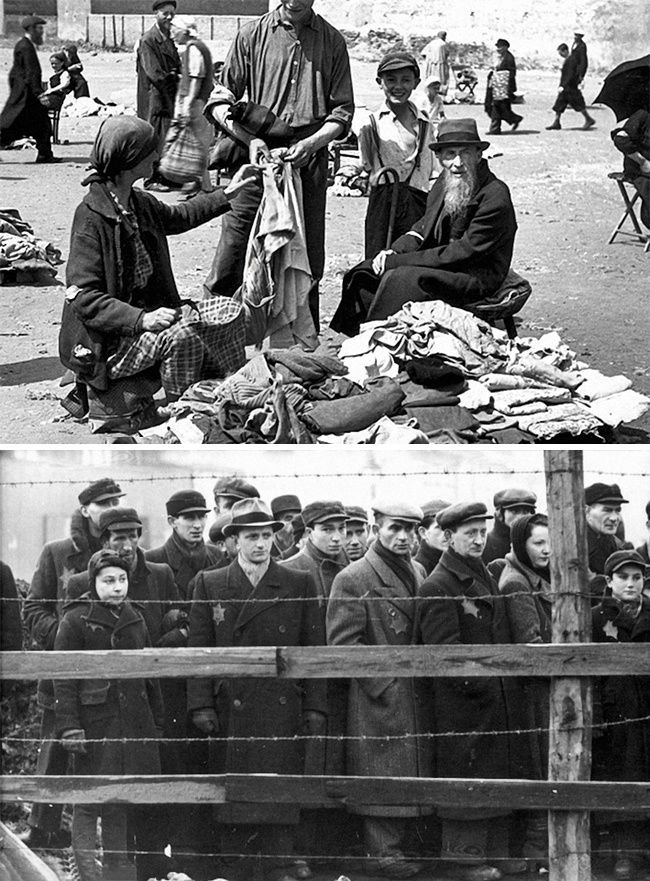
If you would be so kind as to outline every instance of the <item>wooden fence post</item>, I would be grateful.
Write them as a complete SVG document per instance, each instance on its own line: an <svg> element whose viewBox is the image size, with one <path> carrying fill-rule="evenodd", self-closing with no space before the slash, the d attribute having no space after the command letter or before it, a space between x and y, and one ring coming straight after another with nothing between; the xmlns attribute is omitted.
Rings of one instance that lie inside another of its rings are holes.
<svg viewBox="0 0 650 881"><path fill-rule="evenodd" d="M576 643L590 641L590 603L587 590L587 554L582 451L573 450L548 450L544 452L551 550L551 581L554 594L552 637L554 643ZM550 701L549 778L553 781L589 780L591 767L591 730L592 714L591 683L589 679L573 677L551 678ZM583 811L549 811L549 826L550 881L591 881L590 831L590 813Z"/></svg>

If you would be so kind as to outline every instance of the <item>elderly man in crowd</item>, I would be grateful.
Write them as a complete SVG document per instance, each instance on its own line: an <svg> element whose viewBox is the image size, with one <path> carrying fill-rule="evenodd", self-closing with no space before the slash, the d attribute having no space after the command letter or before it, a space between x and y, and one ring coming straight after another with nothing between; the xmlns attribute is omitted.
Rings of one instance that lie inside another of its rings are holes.
<svg viewBox="0 0 650 881"><path fill-rule="evenodd" d="M327 144L348 134L354 110L352 84L347 49L343 35L312 9L314 0L281 0L279 6L257 20L242 25L227 56L221 76L222 85L210 100L211 113L220 126L249 146L250 161L267 160L270 154L267 143L228 118L231 105L247 94L248 99L270 111L291 129L291 134L282 145L287 148L284 158L301 172L306 244L313 282L309 303L317 331L319 317L318 284L323 272L325 252L325 218L327 179ZM222 222L221 235L205 287L207 295L234 295L242 280L247 240L262 196L261 185L235 201L229 214Z"/></svg>
<svg viewBox="0 0 650 881"><path fill-rule="evenodd" d="M536 512L537 495L529 490L516 488L509 488L496 492L493 498L494 512L494 526L488 534L482 557L483 561L486 565L495 560L503 560L511 548L510 526L518 517Z"/></svg>
<svg viewBox="0 0 650 881"><path fill-rule="evenodd" d="M372 261L364 261L344 276L342 301L331 323L332 328L350 335L357 333L360 321L384 319L398 311L406 302L442 300L468 311L495 293L503 282L510 267L517 225L508 187L491 172L481 153L490 145L479 138L475 120L460 118L440 121L435 142L431 146L441 163L443 170L430 191L424 216L411 230L393 242L389 249L380 251ZM360 298L368 314L361 314L357 304Z"/></svg>
<svg viewBox="0 0 650 881"><path fill-rule="evenodd" d="M363 558L351 564L335 577L327 610L328 645L367 645L402 646L411 644L414 636L415 596L424 575L422 568L411 561L410 550L417 526L422 520L422 509L406 502L380 501L373 508L375 541ZM424 730L423 705L417 694L421 681L413 678L352 678L349 691L346 754L348 774L358 776L429 776L428 756L415 736ZM359 805L349 810L362 816L368 873L393 878L406 878L418 873L423 865L406 858L404 847L409 822L429 811L419 807L387 805Z"/></svg>

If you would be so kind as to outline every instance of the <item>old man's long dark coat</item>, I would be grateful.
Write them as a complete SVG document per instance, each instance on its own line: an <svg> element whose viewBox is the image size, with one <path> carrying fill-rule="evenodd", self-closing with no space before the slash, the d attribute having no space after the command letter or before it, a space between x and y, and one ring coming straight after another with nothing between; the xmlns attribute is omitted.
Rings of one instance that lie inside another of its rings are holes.
<svg viewBox="0 0 650 881"><path fill-rule="evenodd" d="M426 730L426 703L421 696L421 680L406 678L354 678L350 682L348 709L347 735L354 738L346 744L347 771L348 775L409 777L430 776L426 743L421 743L416 735ZM414 631L415 599L406 586L371 547L362 559L352 563L335 577L327 611L328 645L367 645L402 646L412 644ZM370 816L414 816L426 813L426 809L398 806L365 805L355 807L354 812ZM415 567L417 584L423 580L424 571L417 563ZM388 740L367 740L363 737L392 737Z"/></svg>
<svg viewBox="0 0 650 881"><path fill-rule="evenodd" d="M35 44L25 35L14 45L13 64L9 74L10 93L0 117L0 145L8 144L22 136L31 135L36 139L39 151L47 152L51 130L47 109L39 102L38 97L43 90L42 81L42 73Z"/></svg>
<svg viewBox="0 0 650 881"><path fill-rule="evenodd" d="M325 644L325 635L315 585L309 573L291 571L272 561L260 582L254 588L236 560L227 567L197 575L190 617L189 646L243 647L248 646L312 646ZM326 713L326 697L323 681L261 678L217 678L188 680L188 710L211 708L217 710L224 754L215 772L303 774L304 758L304 741L256 741L252 738L290 738L304 733L302 714L308 710ZM220 820L247 823L283 823L298 822L299 808L291 806L222 805L219 810Z"/></svg>

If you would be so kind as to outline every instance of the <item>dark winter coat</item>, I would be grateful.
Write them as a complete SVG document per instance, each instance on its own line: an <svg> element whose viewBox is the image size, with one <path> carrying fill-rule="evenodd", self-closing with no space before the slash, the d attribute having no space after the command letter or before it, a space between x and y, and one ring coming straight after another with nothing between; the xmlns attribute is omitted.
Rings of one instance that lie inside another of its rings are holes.
<svg viewBox="0 0 650 881"><path fill-rule="evenodd" d="M139 117L151 122L152 117L165 116L171 119L174 113L174 103L181 66L180 60L175 44L171 38L162 33L155 23L142 37L139 44L136 61L138 104L137 112Z"/></svg>
<svg viewBox="0 0 650 881"><path fill-rule="evenodd" d="M69 729L84 729L87 739L118 738L158 738L163 724L162 700L157 682L140 679L116 680L56 680L55 687L57 725L60 734ZM146 624L141 614L128 602L124 603L118 619L107 605L96 601L69 609L64 615L55 642L56 651L105 651L111 649L141 649L150 645ZM160 774L158 746L155 741L140 743L103 743L87 744L87 755L75 755L75 773L80 774Z"/></svg>
<svg viewBox="0 0 650 881"><path fill-rule="evenodd" d="M423 568L427 576L431 573L439 561L442 554L442 551L429 545L425 540L422 540L417 553L414 558L414 561L420 564Z"/></svg>
<svg viewBox="0 0 650 881"><path fill-rule="evenodd" d="M315 584L307 573L293 572L272 561L260 582L254 588L236 559L228 567L201 573L196 578L190 621L189 646L245 647L250 646L305 646L324 645L325 637ZM303 772L304 754L303 741L284 740L260 742L247 738L274 737L289 738L303 734L303 713L310 710L326 714L325 688L322 680L234 678L206 678L188 680L188 707L190 711L205 708L215 709L219 718L222 752L216 772L299 774ZM219 808L220 819L244 822L298 822L298 807L262 806L243 804Z"/></svg>
<svg viewBox="0 0 650 881"><path fill-rule="evenodd" d="M427 744L412 736L427 731L426 705L421 692L422 679L378 677L352 679L350 683L346 734L354 739L346 743L346 770L348 775L409 777L430 776ZM379 556L374 548L370 548L363 558L350 564L334 580L327 610L327 636L329 645L366 645L403 646L411 644L414 638L415 598L408 587ZM367 805L354 807L353 812L372 816L416 816L428 811L417 807ZM423 581L424 571L415 563L417 585ZM366 739L365 737L391 737L390 741Z"/></svg>
<svg viewBox="0 0 650 881"><path fill-rule="evenodd" d="M511 547L510 529L503 521L495 519L492 530L488 533L485 546L482 557L483 561L486 565L496 560L500 560L505 558Z"/></svg>
<svg viewBox="0 0 650 881"><path fill-rule="evenodd" d="M33 112L36 108L40 108L39 113L46 113L45 109L38 100L38 96L43 92L42 79L42 72L35 44L25 35L15 44L13 56L13 64L9 74L9 81L10 93L0 118L0 129L8 129L15 126L22 114Z"/></svg>
<svg viewBox="0 0 650 881"><path fill-rule="evenodd" d="M177 205L168 205L145 191L132 189L133 206L143 243L153 262L153 273L146 287L134 297L132 290L132 275L135 265L135 246L132 233L128 229L101 183L92 183L88 193L76 210L72 226L70 249L67 266L67 289L59 338L59 354L62 362L83 381L103 391L108 387L106 360L124 336L131 337L140 334L143 314L162 307L179 308L181 304L172 269L167 236L186 232L229 210L229 204L221 189Z"/></svg>
<svg viewBox="0 0 650 881"><path fill-rule="evenodd" d="M161 547L145 551L145 559L150 562L160 564L167 564L172 570L179 598L184 601L191 601L192 597L190 585L192 581L199 572L214 568L222 561L223 554L216 546L205 544L201 547L201 552L192 556L185 552L179 542L175 541L172 534Z"/></svg>
<svg viewBox="0 0 650 881"><path fill-rule="evenodd" d="M435 733L462 732L458 737L450 736L438 737L435 742L434 775L439 777L506 778L514 775L509 738L487 733L511 728L507 707L505 682L499 677L473 677L465 680L458 678L435 678L428 680L433 704ZM510 642L510 637L504 604L499 598L495 584L484 568L481 576L452 550L447 548L433 572L420 587L418 597L417 634L424 645L485 645ZM462 818L498 816L504 811L480 809L457 811L441 811L440 816Z"/></svg>
<svg viewBox="0 0 650 881"><path fill-rule="evenodd" d="M9 566L0 560L0 651L21 651L23 647L20 599L13 574Z"/></svg>

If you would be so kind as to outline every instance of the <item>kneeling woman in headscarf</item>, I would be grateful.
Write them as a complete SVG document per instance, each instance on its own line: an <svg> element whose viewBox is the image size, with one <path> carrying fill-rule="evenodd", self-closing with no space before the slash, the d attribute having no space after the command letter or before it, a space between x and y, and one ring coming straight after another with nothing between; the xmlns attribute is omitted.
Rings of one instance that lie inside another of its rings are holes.
<svg viewBox="0 0 650 881"><path fill-rule="evenodd" d="M156 158L156 136L150 124L135 117L110 117L101 123L91 154L91 170L83 182L90 190L75 212L67 270L67 288L59 341L60 359L87 389L90 396L107 391L112 381L156 368L169 402L179 397L192 383L209 376L222 376L244 365L244 315L239 301L218 296L198 305L180 299L173 275L167 237L190 230L229 210L232 197L256 178L250 166L244 167L227 186L179 205L169 206L147 192L132 187L137 180L150 177Z"/></svg>

